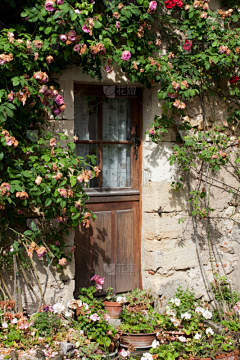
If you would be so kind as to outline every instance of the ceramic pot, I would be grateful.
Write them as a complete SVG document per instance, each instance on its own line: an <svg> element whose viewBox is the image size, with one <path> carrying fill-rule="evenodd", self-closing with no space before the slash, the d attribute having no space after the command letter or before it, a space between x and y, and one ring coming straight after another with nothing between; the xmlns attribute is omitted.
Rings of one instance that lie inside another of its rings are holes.
<svg viewBox="0 0 240 360"><path fill-rule="evenodd" d="M105 309L109 311L110 318L113 319L118 319L123 310L123 305L120 303L116 302L104 301L104 305Z"/></svg>
<svg viewBox="0 0 240 360"><path fill-rule="evenodd" d="M219 355L215 357L215 359L224 360L238 360L238 357L239 351L236 350L236 351L229 353Z"/></svg>
<svg viewBox="0 0 240 360"><path fill-rule="evenodd" d="M123 333L120 337L120 345L127 346L130 344L135 348L137 349L146 348L151 348L152 341L156 339L156 334L154 333L147 333L131 334Z"/></svg>

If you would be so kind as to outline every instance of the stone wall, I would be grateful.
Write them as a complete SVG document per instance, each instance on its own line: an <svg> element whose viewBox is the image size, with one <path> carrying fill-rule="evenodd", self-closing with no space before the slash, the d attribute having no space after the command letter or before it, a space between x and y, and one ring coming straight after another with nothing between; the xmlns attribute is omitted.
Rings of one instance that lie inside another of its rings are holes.
<svg viewBox="0 0 240 360"><path fill-rule="evenodd" d="M161 103L157 101L158 88L156 87L151 91L144 91L143 142L143 185L142 194L143 200L142 247L142 257L143 287L152 288L159 299L172 297L178 286L193 288L198 297L204 295L208 300L208 295L196 249L196 243L193 231L192 220L187 216L189 208L188 195L186 190L177 192L172 189L171 183L179 177L177 166L170 166L168 160L173 151L173 147L175 143L175 134L170 132L158 145L154 144L145 133L150 127L155 115L162 115ZM209 280L213 282L213 270L219 270L219 275L224 276L223 268L231 280L235 289L240 290L238 279L240 248L240 227L237 223L240 217L238 199L228 192L229 188L224 185L225 183L238 190L239 184L230 167L226 167L222 172L212 175L212 183L210 201L210 207L215 209L210 235L217 248L214 247L214 253L209 253L209 243L205 220L198 221L197 235L201 251L201 257ZM195 129L202 130L203 126L202 110L199 102L195 99L188 107L188 114L186 118ZM227 116L227 109L216 98L216 119L217 125L222 125ZM211 127L210 116L210 109L206 105L206 115ZM198 177L192 176L191 182L193 190ZM186 218L183 224L178 223L179 218ZM162 214L157 213L160 207ZM205 186L203 181L201 188Z"/></svg>

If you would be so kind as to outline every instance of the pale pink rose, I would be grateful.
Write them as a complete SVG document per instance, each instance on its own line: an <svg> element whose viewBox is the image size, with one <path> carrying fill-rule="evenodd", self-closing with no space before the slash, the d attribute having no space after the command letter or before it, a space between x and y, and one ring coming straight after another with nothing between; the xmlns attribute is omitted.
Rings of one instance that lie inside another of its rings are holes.
<svg viewBox="0 0 240 360"><path fill-rule="evenodd" d="M93 321L99 321L100 319L100 317L96 314L98 313L93 313L95 314L90 315L90 319Z"/></svg>
<svg viewBox="0 0 240 360"><path fill-rule="evenodd" d="M110 315L108 314L104 314L104 320L108 321L110 319Z"/></svg>
<svg viewBox="0 0 240 360"><path fill-rule="evenodd" d="M64 103L64 99L63 96L59 95L57 95L55 99L55 101L57 104L58 105L62 105Z"/></svg>
<svg viewBox="0 0 240 360"><path fill-rule="evenodd" d="M149 132L151 135L155 135L156 133L154 128L151 128L149 131Z"/></svg>
<svg viewBox="0 0 240 360"><path fill-rule="evenodd" d="M68 40L73 41L75 41L76 37L76 32L74 30L70 30L68 33Z"/></svg>
<svg viewBox="0 0 240 360"><path fill-rule="evenodd" d="M126 51L123 51L121 58L121 60L127 61L128 60L131 58L131 54L128 50L124 50Z"/></svg>
<svg viewBox="0 0 240 360"><path fill-rule="evenodd" d="M130 354L131 353L127 350L121 349L118 353L121 357L125 358L129 356Z"/></svg>
<svg viewBox="0 0 240 360"><path fill-rule="evenodd" d="M37 176L36 180L35 178L35 183L38 185L40 185L42 181L42 177L41 176Z"/></svg>
<svg viewBox="0 0 240 360"><path fill-rule="evenodd" d="M155 11L157 7L157 2L155 1L151 1L149 4L149 8L151 11Z"/></svg>
<svg viewBox="0 0 240 360"><path fill-rule="evenodd" d="M65 266L67 263L67 259L65 258L61 258L63 259L59 259L58 264L62 266Z"/></svg>
<svg viewBox="0 0 240 360"><path fill-rule="evenodd" d="M66 198L68 194L68 191L65 189L63 188L59 190L59 193L62 197Z"/></svg>
<svg viewBox="0 0 240 360"><path fill-rule="evenodd" d="M78 14L79 14L83 11L78 10L80 9L75 9L74 12Z"/></svg>
<svg viewBox="0 0 240 360"><path fill-rule="evenodd" d="M59 37L60 40L64 42L67 40L67 35L65 34L61 34Z"/></svg>
<svg viewBox="0 0 240 360"><path fill-rule="evenodd" d="M102 290L102 285L98 284L96 284L96 289L98 290Z"/></svg>
<svg viewBox="0 0 240 360"><path fill-rule="evenodd" d="M54 1L52 0L47 0L45 3L45 9L48 11L53 11L56 9L53 7Z"/></svg>
<svg viewBox="0 0 240 360"><path fill-rule="evenodd" d="M77 44L73 47L73 51L78 52L79 52L81 47L80 44Z"/></svg>

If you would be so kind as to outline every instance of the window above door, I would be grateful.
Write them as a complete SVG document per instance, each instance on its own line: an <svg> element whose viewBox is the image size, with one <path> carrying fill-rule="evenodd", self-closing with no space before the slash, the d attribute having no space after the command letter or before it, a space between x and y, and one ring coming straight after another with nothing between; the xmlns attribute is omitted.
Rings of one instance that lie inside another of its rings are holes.
<svg viewBox="0 0 240 360"><path fill-rule="evenodd" d="M123 87L127 91L121 91L120 94L116 93L112 94L108 97L104 94L105 90L102 86L95 86L75 84L74 101L74 133L78 139L76 142L76 152L77 156L97 155L98 160L98 164L101 170L100 177L90 180L90 187L97 189L134 189L138 188L138 181L135 180L139 177L138 164L140 159L136 160L135 152L132 139L139 128L138 123L140 117L138 105L140 90L135 88L134 96Z"/></svg>

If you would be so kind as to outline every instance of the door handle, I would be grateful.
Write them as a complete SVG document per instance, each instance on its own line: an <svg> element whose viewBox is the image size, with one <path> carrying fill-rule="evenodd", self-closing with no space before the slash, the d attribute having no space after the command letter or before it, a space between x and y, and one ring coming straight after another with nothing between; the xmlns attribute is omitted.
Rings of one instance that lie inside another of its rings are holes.
<svg viewBox="0 0 240 360"><path fill-rule="evenodd" d="M136 126L135 132L135 136L132 137L133 145L133 147L135 151L135 160L139 159L138 158L138 150L141 140L142 139L138 137L138 126Z"/></svg>

